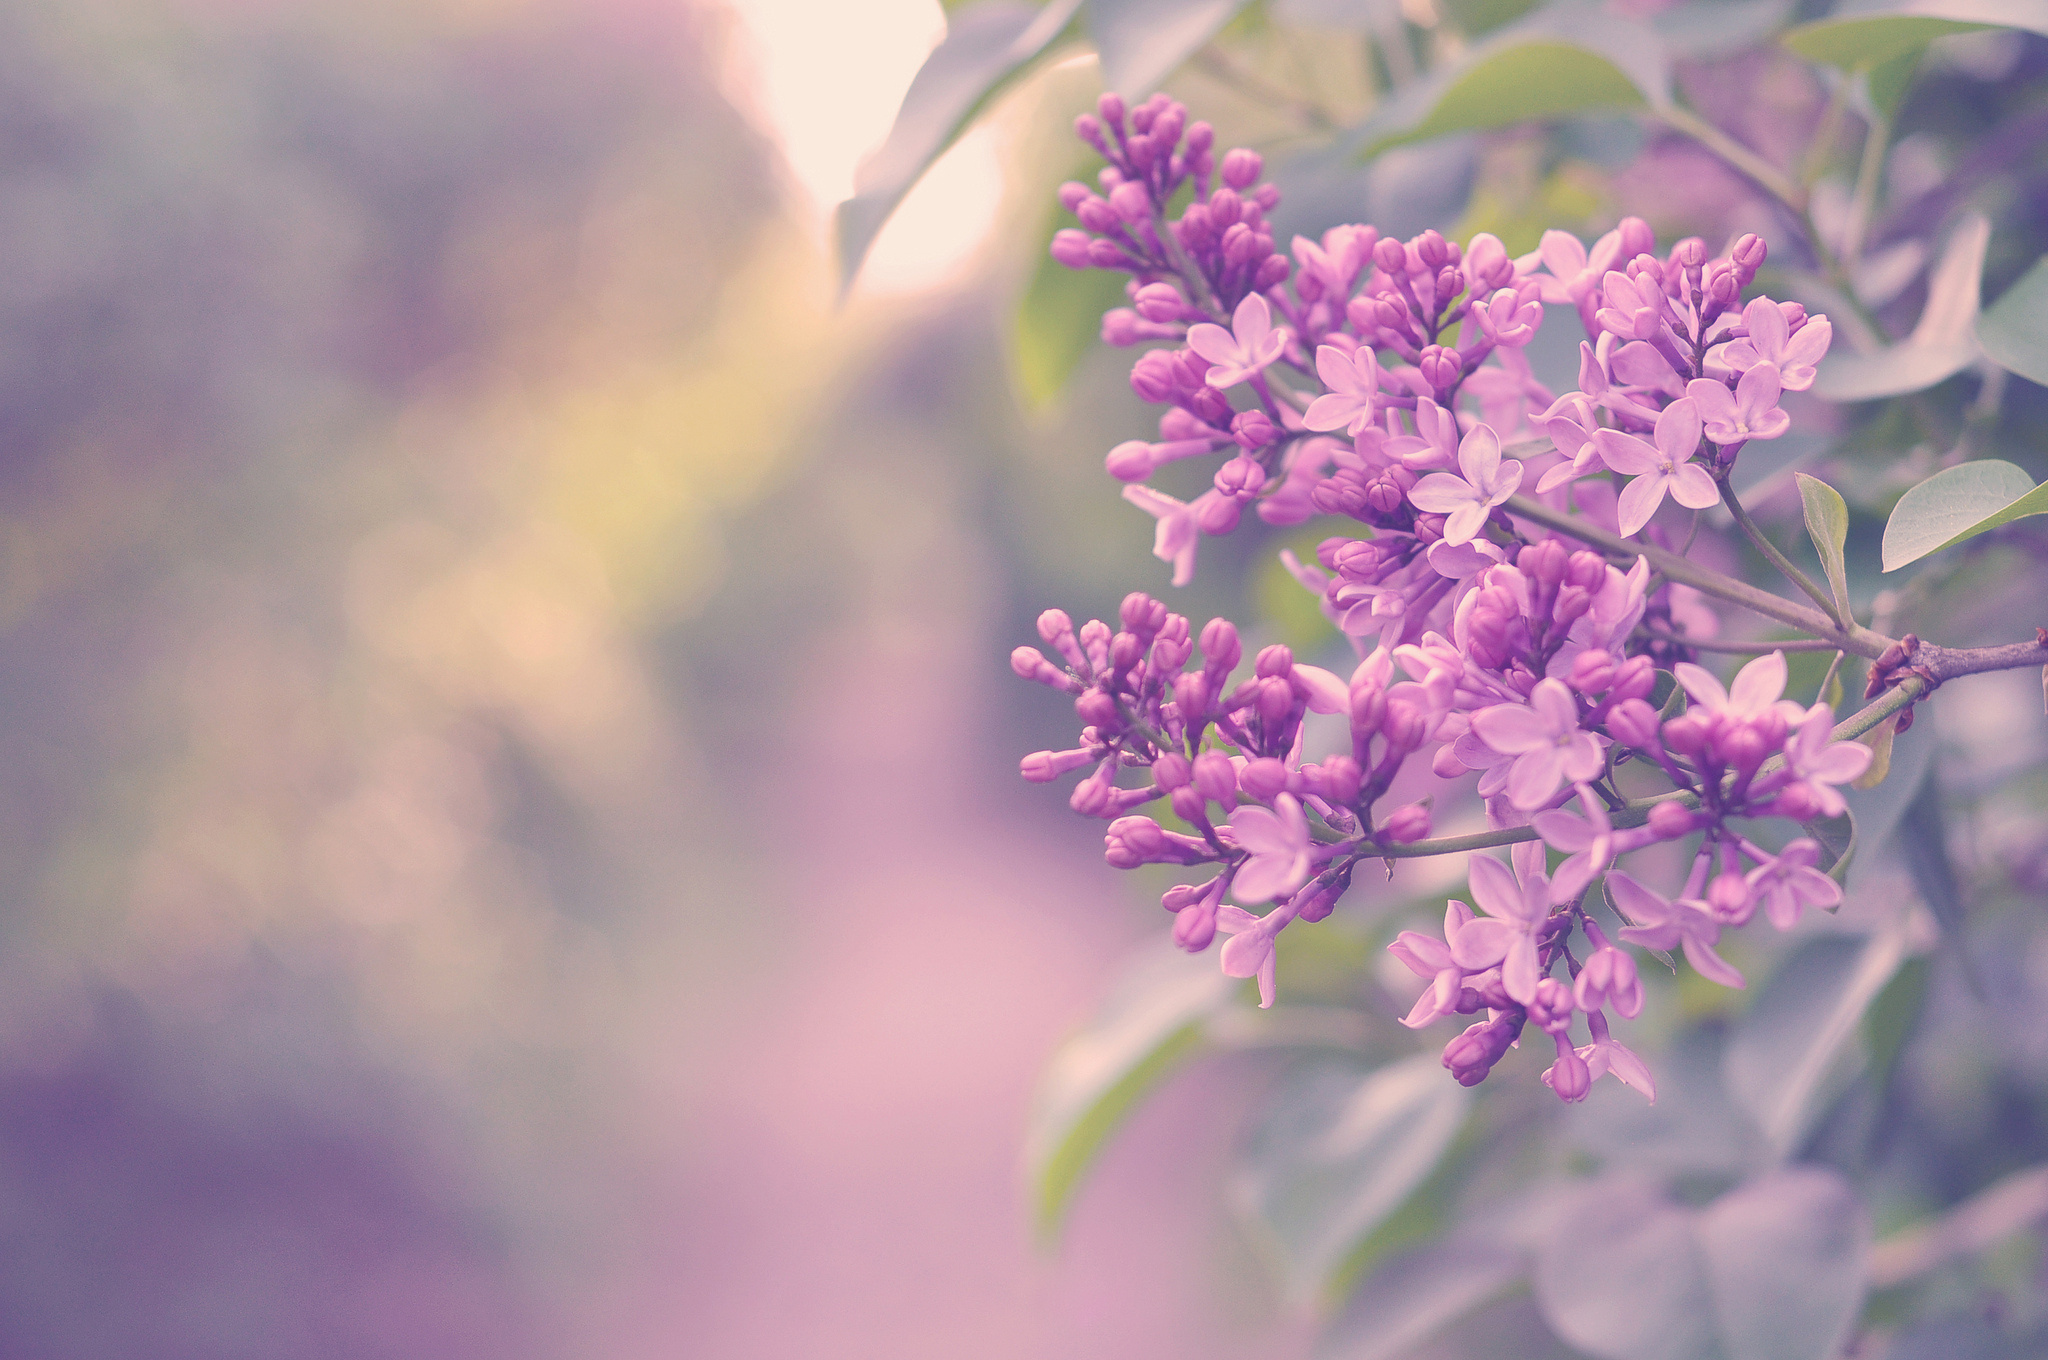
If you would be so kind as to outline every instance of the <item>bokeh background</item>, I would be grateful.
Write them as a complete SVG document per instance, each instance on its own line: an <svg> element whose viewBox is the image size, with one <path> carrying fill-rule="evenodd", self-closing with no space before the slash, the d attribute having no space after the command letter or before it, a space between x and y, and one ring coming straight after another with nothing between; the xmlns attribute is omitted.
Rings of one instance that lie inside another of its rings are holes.
<svg viewBox="0 0 2048 1360"><path fill-rule="evenodd" d="M1059 1254L1030 1243L1019 1154L1034 1075L1151 917L1012 771L1030 725L1003 660L1034 599L1068 581L1084 608L1119 589L1091 566L1144 560L1149 525L1064 499L1093 466L1011 404L994 318L1015 286L1002 148L984 137L940 175L842 307L822 225L943 23L936 4L716 6L691 0L411 0L340 6L237 0L0 3L0 868L0 1355L11 1357L475 1357L1204 1356L1277 1335L1261 1284L1240 1284L1202 1158L1228 1138L1228 1065L1175 1090L1120 1143Z"/></svg>
<svg viewBox="0 0 2048 1360"><path fill-rule="evenodd" d="M1088 357L1058 402L1022 386L1008 320L1050 223L1049 186L1080 166L1061 130L1097 86L1085 59L1018 89L915 190L842 300L826 220L944 23L936 0L384 0L339 6L271 0L0 0L0 1215L0 1360L437 1357L760 1360L1288 1356L1306 1352L1314 1323L1287 1311L1226 1209L1217 1171L1272 1069L1225 1058L1174 1080L1111 1143L1055 1251L1032 1243L1020 1152L1033 1085L1048 1056L1162 919L1059 803L1014 777L1018 753L1062 742L1067 715L1010 677L1005 658L1045 604L1104 614L1128 588L1164 588L1148 520L1105 490L1100 451L1146 428L1115 354ZM1607 225L1629 210L1723 234L1757 211L1739 182L1691 153L1609 128L1539 175L1513 134L1402 155L1300 210L1410 232L1476 211L1503 232ZM1212 544L1177 608L1317 622L1256 532ZM1813 85L1765 69L1694 99L1764 150L1795 145L1820 108ZM1260 114L1227 86L1189 78L1205 113L1258 135Z"/></svg>

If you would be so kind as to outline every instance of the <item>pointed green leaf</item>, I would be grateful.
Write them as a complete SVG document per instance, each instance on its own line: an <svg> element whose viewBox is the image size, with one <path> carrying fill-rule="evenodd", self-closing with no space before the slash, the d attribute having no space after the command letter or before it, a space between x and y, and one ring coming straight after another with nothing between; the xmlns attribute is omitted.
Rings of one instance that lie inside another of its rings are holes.
<svg viewBox="0 0 2048 1360"><path fill-rule="evenodd" d="M1160 940L1142 952L1139 961L1105 1002L1095 1019L1060 1048L1042 1079L1028 1125L1026 1159L1037 1227L1043 1238L1055 1235L1077 1185L1105 1141L1140 1098L1168 1072L1201 1049L1203 1022L1227 1002L1237 983L1222 974L1213 956L1187 956Z"/></svg>
<svg viewBox="0 0 2048 1360"><path fill-rule="evenodd" d="M2018 519L2048 512L2048 488L2036 488L2024 470L2001 460L1984 459L1967 462L1945 470L1909 489L1897 502L1886 524L1881 547L1881 567L1887 573Z"/></svg>
<svg viewBox="0 0 2048 1360"><path fill-rule="evenodd" d="M1293 1298L1306 1302L1323 1294L1355 1247L1402 1206L1431 1173L1457 1136L1470 1105L1470 1093L1451 1079L1435 1056L1425 1054L1369 1072L1352 1062L1317 1062L1295 1069L1250 1142L1235 1188L1237 1203L1277 1258L1285 1287Z"/></svg>
<svg viewBox="0 0 2048 1360"><path fill-rule="evenodd" d="M1999 365L2038 384L2048 387L2048 257L2043 257L1978 319L1977 336L1986 355Z"/></svg>
<svg viewBox="0 0 2048 1360"><path fill-rule="evenodd" d="M2012 27L2048 35L2048 0L1900 0L1890 4L1861 7L1791 29L1782 40L1786 46L1809 60L1849 70L1868 69L1905 54L1914 53L1939 37L1998 27Z"/></svg>
<svg viewBox="0 0 2048 1360"><path fill-rule="evenodd" d="M1959 936L1965 922L1966 908L1962 883L1949 854L1944 807L1936 778L1931 774L1925 778L1900 818L1898 843L1918 893L1935 916L1945 934L1953 938Z"/></svg>
<svg viewBox="0 0 2048 1360"><path fill-rule="evenodd" d="M1839 936L1815 940L1799 950L1775 972L1738 1025L1724 1057L1724 1078L1732 1098L1752 1115L1779 1158L1790 1157L1860 1067L1863 1056L1855 1043L1864 1013L1906 957L1903 932L1893 927L1865 939Z"/></svg>
<svg viewBox="0 0 2048 1360"><path fill-rule="evenodd" d="M1981 357L1974 327L1980 310L1982 269L1989 238L1989 221L1973 212L1951 234L1942 257L1930 277L1928 299L1913 333L1902 343L1870 354L1832 353L1822 362L1813 391L1834 401L1857 401L1905 394L1936 385L1964 369Z"/></svg>
<svg viewBox="0 0 2048 1360"><path fill-rule="evenodd" d="M1566 116L1596 109L1662 107L1670 103L1670 58L1654 29L1594 4L1565 0L1494 32L1448 70L1388 103L1369 125L1358 150L1364 160L1389 147L1456 132Z"/></svg>
<svg viewBox="0 0 2048 1360"><path fill-rule="evenodd" d="M1225 24L1247 0L1086 0L1086 26L1100 56L1104 88L1120 93L1134 103L1150 95L1164 79Z"/></svg>
<svg viewBox="0 0 2048 1360"><path fill-rule="evenodd" d="M1846 620L1850 615L1844 552L1849 523L1847 507L1839 493L1822 481L1803 473L1795 473L1795 480L1800 492L1806 525L1824 570L1839 615Z"/></svg>
<svg viewBox="0 0 2048 1360"><path fill-rule="evenodd" d="M1844 880L1853 861L1857 842L1857 828L1854 813L1846 811L1839 816L1816 819L1803 825L1803 831L1822 846L1822 857L1816 867L1839 882Z"/></svg>
<svg viewBox="0 0 2048 1360"><path fill-rule="evenodd" d="M850 286L876 236L900 202L935 159L953 144L994 95L1020 75L1067 28L1082 0L1053 0L1042 9L1008 0L986 0L950 14L946 35L914 77L884 144L863 161L856 175L855 196L838 205L835 220L842 290Z"/></svg>

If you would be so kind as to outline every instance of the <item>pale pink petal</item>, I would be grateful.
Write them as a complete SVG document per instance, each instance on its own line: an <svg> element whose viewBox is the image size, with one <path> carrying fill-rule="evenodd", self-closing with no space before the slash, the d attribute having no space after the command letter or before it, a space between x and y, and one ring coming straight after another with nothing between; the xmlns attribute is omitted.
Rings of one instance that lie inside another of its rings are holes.
<svg viewBox="0 0 2048 1360"><path fill-rule="evenodd" d="M1674 919L1675 911L1671 903L1649 890L1624 872L1616 871L1609 874L1606 881L1606 891L1611 904L1625 920L1643 926L1661 925Z"/></svg>
<svg viewBox="0 0 2048 1360"><path fill-rule="evenodd" d="M1329 714L1349 711L1349 687L1340 677L1323 668L1297 663L1293 668L1293 676L1309 688L1308 708L1313 712Z"/></svg>
<svg viewBox="0 0 2048 1360"><path fill-rule="evenodd" d="M1773 652L1747 663L1738 673L1730 690L1729 705L1732 712L1744 717L1760 715L1782 696L1788 675L1787 666L1783 652Z"/></svg>
<svg viewBox="0 0 2048 1360"><path fill-rule="evenodd" d="M1432 979L1452 962L1451 949L1445 942L1415 931L1403 931L1386 947L1413 972L1420 977Z"/></svg>
<svg viewBox="0 0 2048 1360"><path fill-rule="evenodd" d="M1561 282L1568 282L1586 269L1588 261L1586 248L1576 236L1562 230L1547 230L1542 235L1537 252L1546 268Z"/></svg>
<svg viewBox="0 0 2048 1360"><path fill-rule="evenodd" d="M1248 294L1238 305L1233 315L1233 328L1237 341L1248 356L1265 342L1272 327L1270 307L1263 295L1254 292Z"/></svg>
<svg viewBox="0 0 2048 1360"><path fill-rule="evenodd" d="M1201 323L1189 328L1188 347L1213 364L1234 366L1242 362L1243 354L1231 333L1220 326L1212 323Z"/></svg>
<svg viewBox="0 0 2048 1360"><path fill-rule="evenodd" d="M1361 416L1371 417L1371 403L1349 393L1328 393L1314 398L1303 417L1303 422L1308 430L1321 432L1347 428Z"/></svg>
<svg viewBox="0 0 2048 1360"><path fill-rule="evenodd" d="M1659 451L1674 463L1681 463L1692 457L1699 447L1703 433L1703 423L1698 405L1689 398L1681 398L1665 408L1656 421L1654 441Z"/></svg>
<svg viewBox="0 0 2048 1360"><path fill-rule="evenodd" d="M1465 480L1475 487L1490 490L1501 463L1501 446L1498 436L1490 426L1482 423L1475 426L1460 442L1458 461Z"/></svg>
<svg viewBox="0 0 2048 1360"><path fill-rule="evenodd" d="M1537 812L1531 819L1531 824L1548 846L1568 853L1587 850L1592 844L1596 834L1595 829L1582 818L1560 809Z"/></svg>
<svg viewBox="0 0 2048 1360"><path fill-rule="evenodd" d="M1710 508L1720 502L1719 490L1711 475L1698 462L1687 462L1676 467L1670 478L1670 495L1681 505L1694 510Z"/></svg>
<svg viewBox="0 0 2048 1360"><path fill-rule="evenodd" d="M1451 512L1445 521L1443 542L1459 545L1469 542L1482 530L1490 510L1486 504L1473 500Z"/></svg>
<svg viewBox="0 0 2048 1360"><path fill-rule="evenodd" d="M1317 348L1316 363L1318 376L1332 394L1358 395L1362 392L1359 376L1350 356L1336 346L1324 345Z"/></svg>
<svg viewBox="0 0 2048 1360"><path fill-rule="evenodd" d="M1478 501L1478 494L1473 487L1460 477L1447 472L1433 472L1421 478L1409 493L1408 499L1412 504L1428 513L1448 514Z"/></svg>
<svg viewBox="0 0 2048 1360"><path fill-rule="evenodd" d="M1696 702L1715 712L1729 707L1729 695L1717 678L1700 666L1688 661L1674 664L1673 673L1678 682Z"/></svg>
<svg viewBox="0 0 2048 1360"><path fill-rule="evenodd" d="M1681 379L1664 355L1652 345L1643 341L1635 341L1623 346L1614 356L1613 367L1614 376L1626 384L1649 388L1675 396L1682 388Z"/></svg>
<svg viewBox="0 0 2048 1360"><path fill-rule="evenodd" d="M1474 854L1469 865L1469 882L1475 903L1491 916L1502 920L1515 921L1521 915L1522 893L1510 870L1498 859L1486 854ZM1477 928L1483 921L1475 920L1466 930Z"/></svg>
<svg viewBox="0 0 2048 1360"><path fill-rule="evenodd" d="M1689 934L1683 938L1683 950L1687 959L1701 975L1724 986L1740 989L1746 986L1743 975L1719 956L1710 945Z"/></svg>
<svg viewBox="0 0 2048 1360"><path fill-rule="evenodd" d="M1732 430L1737 420L1738 409L1736 399L1725 384L1711 379L1694 379L1686 385L1686 397L1694 402L1710 434L1714 434L1717 442L1725 442L1725 437L1714 433L1719 427Z"/></svg>
<svg viewBox="0 0 2048 1360"><path fill-rule="evenodd" d="M1534 1000L1540 976L1537 949L1533 937L1525 932L1517 936L1510 945L1502 965L1503 987L1511 998L1525 1005Z"/></svg>
<svg viewBox="0 0 2048 1360"><path fill-rule="evenodd" d="M1618 530L1624 537L1634 535L1646 525L1661 505L1667 490L1669 479L1659 472L1649 472L1634 478L1617 499Z"/></svg>
<svg viewBox="0 0 2048 1360"><path fill-rule="evenodd" d="M1519 810L1528 811L1540 807L1555 794L1564 777L1562 749L1553 744L1546 745L1517 757L1508 779L1507 791L1510 800Z"/></svg>
<svg viewBox="0 0 2048 1360"><path fill-rule="evenodd" d="M1261 918L1236 906L1225 904L1218 908L1216 918L1218 929L1225 933L1234 934L1250 930L1258 926Z"/></svg>
<svg viewBox="0 0 2048 1360"><path fill-rule="evenodd" d="M1504 958L1515 939L1527 936L1515 923L1487 918L1473 922L1461 931L1451 946L1453 957L1460 967L1474 971L1493 966Z"/></svg>
<svg viewBox="0 0 2048 1360"><path fill-rule="evenodd" d="M1540 715L1525 706L1513 704L1503 704L1480 710L1471 715L1472 730L1493 750L1505 755L1517 755L1548 745L1552 740L1552 728Z"/></svg>
<svg viewBox="0 0 2048 1360"><path fill-rule="evenodd" d="M1618 1043L1610 1041L1599 1046L1606 1059L1607 1069L1625 1084L1644 1093L1650 1104L1654 1104L1656 1092L1654 1080L1648 1068L1636 1054Z"/></svg>
<svg viewBox="0 0 2048 1360"><path fill-rule="evenodd" d="M1873 749L1858 742L1846 741L1832 745L1806 767L1806 773L1812 778L1830 784L1847 783L1861 776L1868 768L1874 756Z"/></svg>
<svg viewBox="0 0 2048 1360"><path fill-rule="evenodd" d="M1602 462L1611 470L1626 475L1636 475L1648 473L1658 467L1661 461L1654 447L1637 437L1614 430L1600 429L1593 436Z"/></svg>
<svg viewBox="0 0 2048 1360"><path fill-rule="evenodd" d="M1583 783L1597 777L1605 769L1605 757L1597 738L1587 733L1581 733L1563 748L1562 766L1566 779L1576 783Z"/></svg>
<svg viewBox="0 0 2048 1360"><path fill-rule="evenodd" d="M1743 313L1744 323L1749 333L1751 345L1763 360L1773 360L1783 352L1787 338L1787 325L1783 312L1775 301L1759 296L1746 306Z"/></svg>
<svg viewBox="0 0 2048 1360"><path fill-rule="evenodd" d="M1546 678L1536 684L1530 694L1529 705L1545 722L1549 735L1555 737L1574 730L1578 724L1578 709L1570 690L1559 680Z"/></svg>

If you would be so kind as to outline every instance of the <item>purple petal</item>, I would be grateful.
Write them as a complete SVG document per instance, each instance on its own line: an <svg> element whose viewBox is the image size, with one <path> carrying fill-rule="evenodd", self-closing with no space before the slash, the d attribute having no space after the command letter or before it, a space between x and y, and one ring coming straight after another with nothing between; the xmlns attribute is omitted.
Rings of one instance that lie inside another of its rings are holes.
<svg viewBox="0 0 2048 1360"><path fill-rule="evenodd" d="M1469 865L1469 882L1473 896L1479 907L1495 919L1517 921L1521 914L1522 896L1520 888L1509 869L1497 859L1485 854L1474 854ZM1468 931L1484 924L1484 920L1477 920L1463 929Z"/></svg>
<svg viewBox="0 0 2048 1360"><path fill-rule="evenodd" d="M1669 480L1660 472L1648 472L1635 478L1621 493L1617 501L1618 529L1623 536L1632 536L1640 531L1654 515L1663 501Z"/></svg>
<svg viewBox="0 0 2048 1360"><path fill-rule="evenodd" d="M1475 489L1460 477L1446 472L1434 472L1422 477L1410 491L1408 498L1412 504L1428 513L1448 514L1476 502L1479 496Z"/></svg>
<svg viewBox="0 0 2048 1360"><path fill-rule="evenodd" d="M1580 817L1560 809L1537 812L1531 819L1531 824L1548 846L1569 853L1583 851L1590 847L1595 837L1595 829Z"/></svg>
<svg viewBox="0 0 2048 1360"><path fill-rule="evenodd" d="M1655 427L1655 442L1658 449L1675 464L1692 457L1699 447L1703 432L1703 424L1698 405L1689 398L1681 398L1670 405L1659 415Z"/></svg>
<svg viewBox="0 0 2048 1360"><path fill-rule="evenodd" d="M1660 462L1655 449L1637 437L1614 430L1602 429L1595 433L1594 438L1601 460L1609 469L1627 475L1639 475L1652 471Z"/></svg>
<svg viewBox="0 0 2048 1360"><path fill-rule="evenodd" d="M1527 938L1526 933L1512 923L1483 917L1465 927L1451 946L1453 958L1459 966L1469 971L1475 971L1491 967L1505 958L1514 940Z"/></svg>
<svg viewBox="0 0 2048 1360"><path fill-rule="evenodd" d="M1200 323L1190 328L1187 339L1190 349L1213 364L1234 365L1242 362L1243 353L1229 331L1214 323Z"/></svg>
<svg viewBox="0 0 2048 1360"><path fill-rule="evenodd" d="M1683 948L1686 958L1701 975L1724 986L1740 989L1746 986L1743 975L1719 956L1710 945L1689 934L1683 938Z"/></svg>
<svg viewBox="0 0 2048 1360"><path fill-rule="evenodd" d="M1675 678L1693 700L1712 711L1725 710L1729 705L1729 696L1717 678L1703 668L1693 663L1679 661L1673 668Z"/></svg>
<svg viewBox="0 0 2048 1360"><path fill-rule="evenodd" d="M1720 502L1719 490L1711 475L1698 462L1689 462L1677 466L1671 476L1670 494L1680 504L1691 509L1707 509Z"/></svg>
<svg viewBox="0 0 2048 1360"><path fill-rule="evenodd" d="M1744 717L1760 715L1782 696L1788 673L1783 652L1773 652L1747 663L1738 673L1730 690L1730 710Z"/></svg>
<svg viewBox="0 0 2048 1360"><path fill-rule="evenodd" d="M1562 749L1554 745L1546 745L1518 756L1508 778L1507 791L1510 801L1519 810L1530 811L1540 807L1555 794L1564 777Z"/></svg>
<svg viewBox="0 0 2048 1360"><path fill-rule="evenodd" d="M1540 976L1537 951L1534 939L1528 932L1517 935L1508 950L1502 965L1503 986L1511 998L1525 1005L1533 1001Z"/></svg>
<svg viewBox="0 0 2048 1360"><path fill-rule="evenodd" d="M1479 710L1471 716L1471 730L1493 750L1504 755L1517 755L1540 748L1552 741L1552 728L1542 717L1531 709L1517 704L1502 704Z"/></svg>

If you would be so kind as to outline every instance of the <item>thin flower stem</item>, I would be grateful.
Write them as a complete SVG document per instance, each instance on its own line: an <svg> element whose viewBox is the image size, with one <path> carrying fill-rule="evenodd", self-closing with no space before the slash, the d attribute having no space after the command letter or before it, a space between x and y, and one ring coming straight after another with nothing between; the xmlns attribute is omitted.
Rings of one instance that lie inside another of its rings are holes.
<svg viewBox="0 0 2048 1360"><path fill-rule="evenodd" d="M1791 582L1816 602L1830 619L1839 626L1847 621L1840 617L1832 597L1808 577L1776 547L1755 523L1728 481L1721 481L1720 486L1721 498L1738 525L1754 546Z"/></svg>
<svg viewBox="0 0 2048 1360"><path fill-rule="evenodd" d="M1872 660L1880 656L1894 640L1852 623L1846 631L1827 615L1695 564L1680 555L1652 545L1639 544L1587 524L1582 518L1563 513L1520 495L1509 498L1503 507L1510 513L1560 531L1612 556L1643 558L1666 577L1829 641L1839 647Z"/></svg>
<svg viewBox="0 0 2048 1360"><path fill-rule="evenodd" d="M1816 694L1816 702L1826 702L1826 696L1840 672L1847 653L1838 650Z"/></svg>
<svg viewBox="0 0 2048 1360"><path fill-rule="evenodd" d="M1806 217L1808 194L1774 166L1711 123L1682 107L1672 105L1652 111L1652 115L1672 129L1694 139L1779 199L1804 221Z"/></svg>
<svg viewBox="0 0 2048 1360"><path fill-rule="evenodd" d="M1701 651L1753 655L1766 655L1779 651L1796 652L1838 650L1836 643L1827 640L1805 639L1753 642L1719 641L1707 639L1697 639L1654 629L1645 628L1640 630L1643 636Z"/></svg>

